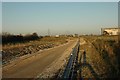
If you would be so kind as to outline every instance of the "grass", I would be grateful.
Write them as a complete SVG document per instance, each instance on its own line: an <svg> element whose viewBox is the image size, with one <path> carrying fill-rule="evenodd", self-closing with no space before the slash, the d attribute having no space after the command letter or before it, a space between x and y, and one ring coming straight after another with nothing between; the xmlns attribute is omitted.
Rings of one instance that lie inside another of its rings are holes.
<svg viewBox="0 0 120 80"><path fill-rule="evenodd" d="M101 77L112 78L118 78L120 74L120 50L119 37L117 36L81 36L83 37L87 40L94 46L95 50L90 49L90 50L87 51L92 51L91 56L93 59L92 59L94 63L97 63L97 65L95 65L95 68L99 71L103 72L104 73L100 74ZM85 48L88 47L89 43L88 45L87 43Z"/></svg>
<svg viewBox="0 0 120 80"><path fill-rule="evenodd" d="M3 50L8 49L20 47L23 47L31 45L36 45L34 44L38 45L42 45L50 43L55 44L62 44L67 42L66 39L68 38L64 37L57 38L55 37L44 37L44 38L32 41L30 41L22 43L15 43L17 44L10 43L3 45L2 48Z"/></svg>
<svg viewBox="0 0 120 80"><path fill-rule="evenodd" d="M91 42L99 53L104 62L108 65L108 69L107 67L108 70L107 70L109 74L108 77L117 77L120 73L120 69L119 71L120 64L119 66L120 62L120 59L119 61L120 56L119 52L120 52L119 48L120 49L118 42L118 36L85 36L85 38Z"/></svg>

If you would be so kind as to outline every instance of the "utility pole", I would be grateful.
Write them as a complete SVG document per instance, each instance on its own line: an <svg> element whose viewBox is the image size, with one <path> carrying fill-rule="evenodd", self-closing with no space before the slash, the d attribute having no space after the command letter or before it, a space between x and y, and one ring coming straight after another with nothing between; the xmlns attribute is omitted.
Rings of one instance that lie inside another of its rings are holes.
<svg viewBox="0 0 120 80"><path fill-rule="evenodd" d="M48 36L50 36L50 30L48 28Z"/></svg>

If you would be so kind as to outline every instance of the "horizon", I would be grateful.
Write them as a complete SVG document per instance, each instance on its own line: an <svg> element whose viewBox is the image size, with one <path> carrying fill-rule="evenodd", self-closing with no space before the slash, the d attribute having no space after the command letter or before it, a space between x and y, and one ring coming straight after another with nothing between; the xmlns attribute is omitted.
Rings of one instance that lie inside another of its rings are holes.
<svg viewBox="0 0 120 80"><path fill-rule="evenodd" d="M101 28L105 28L118 27L118 3L116 2L52 2L48 3L44 2L9 2L3 2L2 5L2 25L3 23L2 31L4 32L8 32L12 34L27 34L35 32L39 34L37 35L47 35L49 30L51 35L66 34L100 34L100 32Z"/></svg>

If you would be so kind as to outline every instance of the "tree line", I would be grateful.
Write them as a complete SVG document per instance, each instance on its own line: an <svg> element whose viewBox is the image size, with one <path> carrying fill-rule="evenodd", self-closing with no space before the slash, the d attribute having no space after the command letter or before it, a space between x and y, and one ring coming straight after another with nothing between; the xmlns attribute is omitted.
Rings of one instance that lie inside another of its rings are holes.
<svg viewBox="0 0 120 80"><path fill-rule="evenodd" d="M34 40L36 40L41 38L43 37L39 37L37 33L34 33L23 36L22 34L17 35L5 33L3 33L2 36L2 44L12 43L23 42Z"/></svg>

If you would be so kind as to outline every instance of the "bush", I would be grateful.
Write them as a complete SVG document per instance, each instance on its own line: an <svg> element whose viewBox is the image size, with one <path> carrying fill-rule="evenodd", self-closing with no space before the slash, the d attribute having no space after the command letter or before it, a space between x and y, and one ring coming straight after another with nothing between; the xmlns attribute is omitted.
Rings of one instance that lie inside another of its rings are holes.
<svg viewBox="0 0 120 80"><path fill-rule="evenodd" d="M24 36L20 34L21 35L17 35L7 34L3 34L2 37L2 42L3 44L12 43L23 42L32 40L36 40L40 38L38 37L37 33L33 33L33 34L26 35ZM42 38L42 37L41 36L41 38Z"/></svg>

